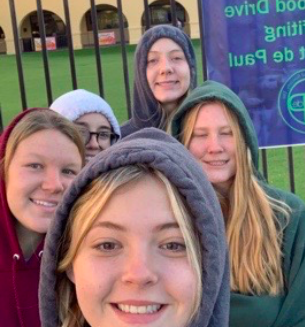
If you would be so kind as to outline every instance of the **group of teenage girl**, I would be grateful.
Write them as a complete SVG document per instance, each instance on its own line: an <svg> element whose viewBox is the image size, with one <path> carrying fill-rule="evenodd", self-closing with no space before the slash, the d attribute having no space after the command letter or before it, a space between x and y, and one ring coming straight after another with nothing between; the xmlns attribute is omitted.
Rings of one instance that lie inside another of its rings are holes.
<svg viewBox="0 0 305 327"><path fill-rule="evenodd" d="M20 113L6 128L0 138L1 173L0 262L0 326L19 327L117 327L140 326L165 327L305 327L305 205L297 196L268 185L258 171L259 157L258 141L250 116L240 98L227 87L209 80L197 86L195 53L190 39L181 29L167 25L158 25L145 32L136 48L132 118L120 126L109 104L96 94L80 89L66 93L55 100L49 108L33 108Z"/></svg>

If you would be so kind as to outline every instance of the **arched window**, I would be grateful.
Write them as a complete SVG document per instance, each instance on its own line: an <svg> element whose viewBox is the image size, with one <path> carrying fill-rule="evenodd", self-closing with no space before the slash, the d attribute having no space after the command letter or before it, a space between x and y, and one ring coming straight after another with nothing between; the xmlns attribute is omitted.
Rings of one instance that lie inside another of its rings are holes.
<svg viewBox="0 0 305 327"><path fill-rule="evenodd" d="M171 24L172 22L171 11L170 1L168 0L159 0L161 1L156 1L149 5L150 13L151 24L153 25L166 24ZM181 27L185 26L186 19L186 15L184 7L180 4L176 2L176 12L178 21L181 23ZM142 26L146 25L145 19L145 15L143 15L142 20Z"/></svg>
<svg viewBox="0 0 305 327"><path fill-rule="evenodd" d="M109 5L97 5L96 8L97 12L98 28L100 30L114 29L118 29L119 27L119 19L118 12L117 8L114 7ZM87 31L92 31L92 26L91 11L89 10L86 14L85 16L87 28ZM128 28L128 23L125 17L123 17L124 24L124 28Z"/></svg>
<svg viewBox="0 0 305 327"><path fill-rule="evenodd" d="M43 14L44 12L44 17L46 36L63 35L67 34L66 33L66 28L64 23L59 16L51 12L43 10ZM32 35L35 37L38 36L39 38L39 27L38 16L37 12L34 12L29 15Z"/></svg>

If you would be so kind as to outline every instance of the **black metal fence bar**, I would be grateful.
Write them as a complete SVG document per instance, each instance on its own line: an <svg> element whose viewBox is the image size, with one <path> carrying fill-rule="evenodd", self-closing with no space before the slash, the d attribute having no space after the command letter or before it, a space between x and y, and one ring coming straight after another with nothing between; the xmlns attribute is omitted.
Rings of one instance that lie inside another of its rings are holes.
<svg viewBox="0 0 305 327"><path fill-rule="evenodd" d="M92 26L93 32L94 44L95 50L96 64L98 79L99 92L102 97L104 97L103 77L102 70L101 56L100 52L99 43L98 29L97 12L95 2L95 0L90 0L91 6L91 12Z"/></svg>
<svg viewBox="0 0 305 327"><path fill-rule="evenodd" d="M170 0L171 10L171 14L172 24L177 27L178 25L177 17L176 8L176 1L174 0Z"/></svg>
<svg viewBox="0 0 305 327"><path fill-rule="evenodd" d="M130 91L129 76L128 63L126 49L125 32L123 14L122 6L122 2L121 0L117 0L118 11L119 15L119 24L121 43L122 54L123 66L124 77L125 89L126 102L127 104L128 116L130 119L131 115L131 102Z"/></svg>
<svg viewBox="0 0 305 327"><path fill-rule="evenodd" d="M22 63L22 59L16 15L15 3L14 0L7 0L9 1L13 32L14 36L14 41L21 99L23 109L27 109L27 103ZM128 62L127 58L124 19L122 4L122 0L117 0L117 4L119 20L119 28L121 43L126 102L127 104L128 114L129 118L131 114L131 101ZM95 0L90 0L93 37L96 62L96 67L98 82L99 94L104 98L104 91L102 67L101 54L99 40L99 30ZM37 7L40 36L41 40L45 74L45 79L49 105L52 101L52 91L47 52L45 27L43 10L41 4L41 0L37 0ZM65 15L68 44L71 77L73 90L77 88L77 78L74 52L70 18L69 4L69 0L63 0L64 11ZM202 69L203 80L207 80L207 68L205 39L204 22L204 14L202 8L202 0L197 0L200 32ZM293 148L288 146L287 151L289 170L289 180L291 192L295 192L294 164L293 159ZM151 13L148 0L143 0L145 20L145 31L152 26ZM262 172L266 180L268 180L268 166L267 149L261 149L262 161ZM170 0L170 5L171 21L174 26L179 26L176 9L176 0ZM1 107L0 110L0 131L2 122L1 115Z"/></svg>
<svg viewBox="0 0 305 327"><path fill-rule="evenodd" d="M23 69L21 56L21 52L19 40L19 35L18 31L16 15L15 4L14 0L9 0L11 18L14 37L14 42L16 57L16 61L18 73L19 84L21 99L23 111L27 108L27 104L25 88Z"/></svg>
<svg viewBox="0 0 305 327"><path fill-rule="evenodd" d="M74 90L77 89L77 84L76 69L74 55L73 47L73 43L71 29L69 6L68 0L63 0L64 11L65 15L66 23L66 29L68 44L69 55L70 69L71 74L72 86Z"/></svg>
<svg viewBox="0 0 305 327"><path fill-rule="evenodd" d="M149 7L148 0L144 0L144 4L145 16L145 22L146 28L145 30L149 29L151 26L151 22L150 11Z"/></svg>
<svg viewBox="0 0 305 327"><path fill-rule="evenodd" d="M293 153L293 150L291 146L287 148L288 162L289 170L289 174L290 188L291 192L295 193L295 188L294 171Z"/></svg>
<svg viewBox="0 0 305 327"><path fill-rule="evenodd" d="M267 151L266 149L262 149L261 151L262 157L262 172L264 177L267 182L268 180L268 166Z"/></svg>
<svg viewBox="0 0 305 327"><path fill-rule="evenodd" d="M44 15L41 3L41 0L37 0L37 11L38 15L39 31L42 48L43 59L46 85L47 97L49 106L51 104L53 100L52 93L52 89L50 75L49 65L48 60L48 56L46 42L46 35L45 28Z"/></svg>
<svg viewBox="0 0 305 327"><path fill-rule="evenodd" d="M206 53L205 42L204 23L204 18L202 8L202 0L198 0L197 2L198 6L198 12L199 22L200 32L201 50L202 71L204 81L207 80L207 68Z"/></svg>

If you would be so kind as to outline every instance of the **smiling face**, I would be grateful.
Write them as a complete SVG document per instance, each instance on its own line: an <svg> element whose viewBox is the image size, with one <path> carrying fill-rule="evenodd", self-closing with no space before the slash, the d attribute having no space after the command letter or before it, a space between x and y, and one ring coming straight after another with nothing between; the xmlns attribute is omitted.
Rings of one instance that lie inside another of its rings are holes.
<svg viewBox="0 0 305 327"><path fill-rule="evenodd" d="M167 38L161 38L154 43L148 52L147 61L147 66L146 75L149 86L152 91L154 96L156 99L166 111L170 112L176 109L180 100L187 92L190 86L190 68L182 48L172 40Z"/></svg>
<svg viewBox="0 0 305 327"><path fill-rule="evenodd" d="M51 220L64 192L76 175L81 170L82 164L82 160L77 146L66 136L56 130L51 129L39 131L33 134L21 141L14 154L8 167L6 182L6 193L9 208L17 222L16 228L18 230L22 229L24 234L38 235L46 233Z"/></svg>
<svg viewBox="0 0 305 327"><path fill-rule="evenodd" d="M85 128L92 133L100 133L102 132L111 133L111 127L109 122L105 116L99 113L88 113L83 115L75 121L76 124ZM111 137L107 138L99 145L96 135L91 135L89 142L85 146L85 159L87 163L96 155L101 151L107 149L111 144Z"/></svg>
<svg viewBox="0 0 305 327"><path fill-rule="evenodd" d="M226 193L230 187L236 174L236 142L225 110L220 103L204 104L199 111L188 148L190 151L201 164L203 169L207 174L209 181L221 192Z"/></svg>
<svg viewBox="0 0 305 327"><path fill-rule="evenodd" d="M136 182L130 182L115 191L97 218L82 242L68 274L75 285L78 303L85 318L92 327L107 326L118 327L137 326L141 325L159 327L169 326L174 327L186 327L193 312L194 304L194 294L196 290L196 277L187 257L185 243L181 231L173 214L165 187L159 180L149 175Z"/></svg>

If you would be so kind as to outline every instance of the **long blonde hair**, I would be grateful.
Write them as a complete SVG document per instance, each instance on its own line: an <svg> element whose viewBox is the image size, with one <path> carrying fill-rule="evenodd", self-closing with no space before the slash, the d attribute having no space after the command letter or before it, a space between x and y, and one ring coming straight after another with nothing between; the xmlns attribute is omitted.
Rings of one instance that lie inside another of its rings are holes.
<svg viewBox="0 0 305 327"><path fill-rule="evenodd" d="M255 176L250 151L247 147L238 122L237 116L221 102L217 101L202 102L190 110L186 115L182 123L182 132L179 138L188 149L198 114L204 104L217 103L222 106L227 117L236 143L236 174L227 198L219 194L218 195L225 219L227 240L229 247L231 274L231 290L244 294L260 295L264 294L275 295L283 293L285 284L282 267L282 258L283 228L278 219L278 214L282 214L287 222L290 214L290 209L285 203L268 196L261 184Z"/></svg>
<svg viewBox="0 0 305 327"><path fill-rule="evenodd" d="M87 324L78 305L76 295L74 284L68 279L67 273L71 267L83 240L100 214L114 192L126 184L139 180L145 176L149 175L161 181L165 187L167 191L172 210L183 235L186 245L188 259L196 277L197 286L193 301L193 312L190 318L191 321L197 314L200 305L202 292L201 263L201 250L199 236L195 230L189 211L177 189L173 186L163 174L156 170L140 165L133 165L120 168L110 171L100 176L91 183L77 200L71 210L68 218L68 222L60 243L58 273L57 292L59 307L59 314L62 327L83 327Z"/></svg>

